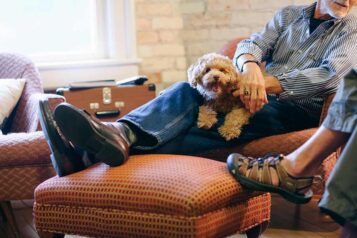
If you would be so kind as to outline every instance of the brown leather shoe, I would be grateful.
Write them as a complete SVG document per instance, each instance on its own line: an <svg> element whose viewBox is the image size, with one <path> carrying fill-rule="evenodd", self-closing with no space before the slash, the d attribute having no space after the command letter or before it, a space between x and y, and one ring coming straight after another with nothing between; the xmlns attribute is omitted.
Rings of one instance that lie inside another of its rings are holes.
<svg viewBox="0 0 357 238"><path fill-rule="evenodd" d="M82 160L80 155L76 153L74 149L59 133L56 123L53 119L52 112L48 104L48 100L43 100L39 102L39 117L41 126L45 136L47 142L51 151L51 156L50 154L51 161L56 172L60 177L82 170L86 167Z"/></svg>
<svg viewBox="0 0 357 238"><path fill-rule="evenodd" d="M123 164L128 159L129 147L129 141L126 136L124 130L114 130L105 125L101 122L84 111L77 108L67 103L61 103L56 108L54 112L54 118L63 135L71 142L73 146L84 150L94 155L96 159L101 161L111 166L117 166Z"/></svg>

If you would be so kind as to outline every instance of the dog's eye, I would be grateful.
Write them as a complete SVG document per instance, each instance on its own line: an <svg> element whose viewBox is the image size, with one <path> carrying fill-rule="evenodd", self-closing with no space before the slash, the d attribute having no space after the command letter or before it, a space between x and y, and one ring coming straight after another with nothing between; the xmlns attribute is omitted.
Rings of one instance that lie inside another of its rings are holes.
<svg viewBox="0 0 357 238"><path fill-rule="evenodd" d="M210 72L211 69L210 68L206 68L205 74L206 73Z"/></svg>
<svg viewBox="0 0 357 238"><path fill-rule="evenodd" d="M221 68L220 71L224 73L226 73L226 70L223 68Z"/></svg>

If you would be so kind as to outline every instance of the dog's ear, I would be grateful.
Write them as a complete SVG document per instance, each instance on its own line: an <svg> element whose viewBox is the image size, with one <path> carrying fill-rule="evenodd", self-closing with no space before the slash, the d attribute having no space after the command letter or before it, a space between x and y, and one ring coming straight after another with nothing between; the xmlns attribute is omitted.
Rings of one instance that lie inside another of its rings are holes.
<svg viewBox="0 0 357 238"><path fill-rule="evenodd" d="M189 67L187 71L188 81L190 85L194 88L197 86L197 83L195 75L195 71L196 63L193 64Z"/></svg>
<svg viewBox="0 0 357 238"><path fill-rule="evenodd" d="M234 88L238 87L239 83L241 80L240 74L239 73L235 66L233 64L231 60L228 57L224 59L224 66L229 77L229 84L230 84L232 88Z"/></svg>
<svg viewBox="0 0 357 238"><path fill-rule="evenodd" d="M207 60L205 56L201 56L196 62L190 66L187 72L188 76L188 81L191 86L195 88L196 88L199 80L201 80L201 78L203 75L206 68L207 62Z"/></svg>

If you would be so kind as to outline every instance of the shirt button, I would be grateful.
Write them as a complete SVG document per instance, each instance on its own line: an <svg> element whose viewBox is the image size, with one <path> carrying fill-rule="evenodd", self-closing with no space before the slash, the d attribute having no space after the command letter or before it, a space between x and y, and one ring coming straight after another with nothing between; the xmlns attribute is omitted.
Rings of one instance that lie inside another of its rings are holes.
<svg viewBox="0 0 357 238"><path fill-rule="evenodd" d="M298 50L298 53L301 54L302 52L302 50Z"/></svg>
<svg viewBox="0 0 357 238"><path fill-rule="evenodd" d="M292 91L290 91L289 94L292 95L295 93Z"/></svg>
<svg viewBox="0 0 357 238"><path fill-rule="evenodd" d="M284 69L288 69L288 65L287 67L285 64Z"/></svg>

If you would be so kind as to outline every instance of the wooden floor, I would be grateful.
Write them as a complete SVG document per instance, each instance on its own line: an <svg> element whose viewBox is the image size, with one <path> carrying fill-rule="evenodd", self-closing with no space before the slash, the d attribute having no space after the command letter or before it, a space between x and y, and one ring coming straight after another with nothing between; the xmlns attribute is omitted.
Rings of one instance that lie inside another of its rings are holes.
<svg viewBox="0 0 357 238"><path fill-rule="evenodd" d="M284 200L277 196L273 196L271 220L270 226L261 238L337 238L340 231L339 226L326 216L319 213L317 206L317 200L313 200L309 204L298 207ZM12 202L17 222L20 229L21 238L38 238L38 236L33 225L32 212L32 208L33 200L27 200L25 201L16 201ZM7 224L2 220L0 218L0 238L14 238L9 233ZM230 238L243 238L247 236L241 234L237 234L229 237ZM79 236L71 236L67 235L66 238L73 238Z"/></svg>

